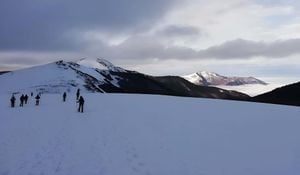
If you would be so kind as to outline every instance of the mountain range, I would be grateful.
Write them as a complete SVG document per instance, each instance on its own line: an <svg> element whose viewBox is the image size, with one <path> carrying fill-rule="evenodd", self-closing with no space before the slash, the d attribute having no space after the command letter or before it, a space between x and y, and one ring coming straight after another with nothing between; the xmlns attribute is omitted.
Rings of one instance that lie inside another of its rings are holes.
<svg viewBox="0 0 300 175"><path fill-rule="evenodd" d="M227 77L211 72L202 71L182 77L178 76L154 76L148 75L134 71L124 69L116 66L104 59L97 59L93 66L87 66L84 59L77 62L69 62L61 60L56 62L34 67L8 72L4 72L0 73L0 93L28 93L32 92L47 93L52 93L73 92L79 89L86 92L113 93L127 93L154 94L192 97L198 97L222 99L239 100L280 104L293 105L300 106L300 83L294 84L279 88L267 93L252 97L238 91L221 89L213 86L238 87L242 85L258 85L265 86L267 83L253 77Z"/></svg>
<svg viewBox="0 0 300 175"><path fill-rule="evenodd" d="M0 76L0 91L12 93L38 92L45 93L58 93L74 91L79 88L85 91L91 92L112 93L130 93L153 94L172 95L176 96L199 97L214 98L225 99L242 100L249 99L248 95L234 91L229 91L214 87L209 87L196 85L178 76L152 76L133 71L128 70L115 66L107 60L101 59L97 59L97 66L93 67L86 67L83 60L76 62L68 62L61 60L56 62L30 68L15 71L4 74Z"/></svg>

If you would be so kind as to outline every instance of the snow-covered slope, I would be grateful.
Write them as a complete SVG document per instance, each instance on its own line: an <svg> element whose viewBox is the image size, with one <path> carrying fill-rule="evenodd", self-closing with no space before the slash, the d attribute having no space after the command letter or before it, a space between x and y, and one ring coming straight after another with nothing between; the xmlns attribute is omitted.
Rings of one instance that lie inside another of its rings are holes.
<svg viewBox="0 0 300 175"><path fill-rule="evenodd" d="M5 74L0 77L0 88L1 92L10 92L10 93L23 91L27 92L34 91L46 91L48 90L52 92L54 91L58 91L62 89L68 91L69 91L74 87L78 87L82 88L84 84L84 80L76 78L77 75L75 71L66 66L53 63L49 64L20 70L15 71Z"/></svg>
<svg viewBox="0 0 300 175"><path fill-rule="evenodd" d="M97 94L83 94L86 100L85 113L76 113L74 94L68 94L67 102L63 103L60 95L42 95L41 106L34 106L31 99L25 107L9 108L8 101L10 95L0 95L0 139L0 175L42 175L68 175L187 175L293 175L300 174L300 116L300 108L294 107L227 101L162 96Z"/></svg>
<svg viewBox="0 0 300 175"><path fill-rule="evenodd" d="M20 92L22 93L37 92L56 93L60 93L65 91L69 92L74 91L78 88L82 89L84 91L93 91L104 92L99 86L105 84L110 84L118 87L118 83L112 75L109 80L103 74L109 72L106 70L101 70L97 68L89 67L72 62L58 61L57 62L51 63L44 65L33 67L26 69L19 70L11 72L1 75L0 80L0 92L9 93L16 93Z"/></svg>
<svg viewBox="0 0 300 175"><path fill-rule="evenodd" d="M199 72L184 76L182 77L189 81L197 85L204 85L209 86L207 85L216 86L221 85L234 86L250 84L259 84L266 85L267 83L253 77L229 77L223 76L213 72L201 71L199 71Z"/></svg>

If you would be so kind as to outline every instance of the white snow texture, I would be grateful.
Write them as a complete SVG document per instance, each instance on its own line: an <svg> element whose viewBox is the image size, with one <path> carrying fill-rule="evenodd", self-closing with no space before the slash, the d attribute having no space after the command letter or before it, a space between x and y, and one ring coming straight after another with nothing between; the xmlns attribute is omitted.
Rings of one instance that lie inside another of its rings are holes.
<svg viewBox="0 0 300 175"><path fill-rule="evenodd" d="M148 95L105 94L91 93L84 93L85 103L84 113L76 112L75 94L69 92L66 103L62 102L62 96L58 94L42 94L40 106L33 106L34 100L30 98L29 103L23 107L9 108L9 102L10 94L0 94L0 175L136 175L277 175L295 175L300 174L300 108L284 106L232 101Z"/></svg>

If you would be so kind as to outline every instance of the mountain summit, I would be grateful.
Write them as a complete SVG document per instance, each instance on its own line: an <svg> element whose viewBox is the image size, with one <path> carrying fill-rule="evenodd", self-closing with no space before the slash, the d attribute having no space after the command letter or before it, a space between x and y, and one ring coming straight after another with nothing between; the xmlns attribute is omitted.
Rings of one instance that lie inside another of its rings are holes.
<svg viewBox="0 0 300 175"><path fill-rule="evenodd" d="M257 79L253 77L228 77L212 72L204 71L201 71L188 75L182 77L184 78L192 83L197 84L195 85L212 86L218 86L222 85L231 86L236 86L249 84L253 84L268 85L264 81Z"/></svg>
<svg viewBox="0 0 300 175"><path fill-rule="evenodd" d="M126 70L120 67L118 67L113 64L107 60L98 58L97 61L97 62L105 67L109 70L113 72L127 72Z"/></svg>

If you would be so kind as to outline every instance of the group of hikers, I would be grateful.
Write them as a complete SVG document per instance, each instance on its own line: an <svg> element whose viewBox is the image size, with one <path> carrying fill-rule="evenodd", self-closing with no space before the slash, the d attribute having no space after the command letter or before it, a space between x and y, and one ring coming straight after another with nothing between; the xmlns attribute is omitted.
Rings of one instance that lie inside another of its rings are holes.
<svg viewBox="0 0 300 175"><path fill-rule="evenodd" d="M27 104L29 96L26 94L24 95L23 93L20 97L20 102L19 106L22 107L24 106L24 103ZM15 107L16 97L15 99L14 93L10 99L12 109L13 108ZM35 106L36 105L38 106L39 105L40 95L41 94L37 94L35 98L36 100ZM31 91L31 96L32 98L33 94Z"/></svg>
<svg viewBox="0 0 300 175"><path fill-rule="evenodd" d="M78 112L79 112L83 113L84 99L81 95L80 97L80 89L77 89L76 96L76 102L79 103L78 108ZM20 97L20 105L18 106L23 107L25 102L26 105L29 97L27 94L22 94ZM13 108L15 107L16 99L14 95L15 94L13 94L10 99L12 109ZM38 93L35 97L36 102L35 105L38 106L39 104L40 99L41 97L41 93ZM63 102L65 102L67 97L67 93L65 91L63 94ZM31 97L33 97L33 92L31 92Z"/></svg>

